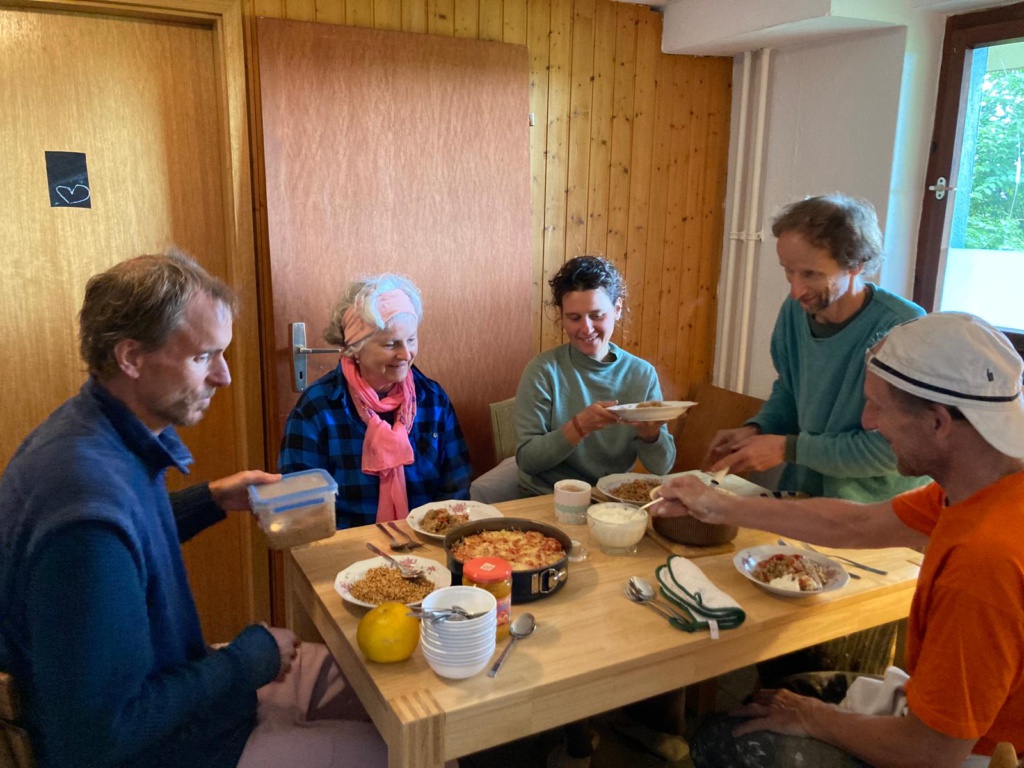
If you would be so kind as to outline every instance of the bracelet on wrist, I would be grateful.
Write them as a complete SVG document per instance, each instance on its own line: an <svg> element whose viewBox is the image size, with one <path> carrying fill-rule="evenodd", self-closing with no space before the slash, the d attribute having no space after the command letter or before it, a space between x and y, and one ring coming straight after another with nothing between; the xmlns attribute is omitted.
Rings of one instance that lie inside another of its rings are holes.
<svg viewBox="0 0 1024 768"><path fill-rule="evenodd" d="M575 429L582 439L587 437L587 433L583 430L580 424L578 419L578 415L573 415L571 421Z"/></svg>

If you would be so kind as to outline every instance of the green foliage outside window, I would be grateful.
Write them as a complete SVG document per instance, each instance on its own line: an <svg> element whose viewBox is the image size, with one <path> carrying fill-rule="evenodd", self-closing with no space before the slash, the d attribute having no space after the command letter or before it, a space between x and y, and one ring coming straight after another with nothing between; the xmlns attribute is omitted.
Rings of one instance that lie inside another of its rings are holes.
<svg viewBox="0 0 1024 768"><path fill-rule="evenodd" d="M1022 132L1024 128L1024 68L987 72L983 79L970 205L964 244L965 248L999 250L1024 250L1024 190L1021 186L1022 174Z"/></svg>

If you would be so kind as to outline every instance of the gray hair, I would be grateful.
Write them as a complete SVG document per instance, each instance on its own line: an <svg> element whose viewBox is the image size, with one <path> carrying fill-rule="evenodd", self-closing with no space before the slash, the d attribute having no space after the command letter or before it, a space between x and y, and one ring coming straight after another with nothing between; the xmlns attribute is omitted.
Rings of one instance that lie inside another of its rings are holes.
<svg viewBox="0 0 1024 768"><path fill-rule="evenodd" d="M324 337L327 343L342 346L342 354L350 357L355 355L362 346L365 340L353 345L347 345L344 335L344 318L347 311L352 308L362 320L379 331L386 327L378 309L378 299L381 294L395 289L402 290L408 297L415 309L417 323L421 323L423 317L422 302L419 290L413 282L406 276L391 273L384 273L376 275L361 276L351 281L345 289L340 300L334 308L328 325L324 332Z"/></svg>
<svg viewBox="0 0 1024 768"><path fill-rule="evenodd" d="M845 270L853 270L863 266L863 275L871 275L878 271L882 261L883 251L883 239L874 207L870 202L838 194L806 198L788 205L772 219L772 233L777 238L787 232L795 232L804 236L814 247L827 249L835 261Z"/></svg>
<svg viewBox="0 0 1024 768"><path fill-rule="evenodd" d="M90 373L102 380L112 378L118 370L115 349L120 342L129 339L141 343L147 352L160 348L182 324L185 312L192 297L201 293L221 302L235 315L238 307L238 298L234 291L220 280L210 275L191 257L175 248L162 255L144 255L121 262L102 273L92 276L86 286L84 299L79 315L80 354Z"/></svg>

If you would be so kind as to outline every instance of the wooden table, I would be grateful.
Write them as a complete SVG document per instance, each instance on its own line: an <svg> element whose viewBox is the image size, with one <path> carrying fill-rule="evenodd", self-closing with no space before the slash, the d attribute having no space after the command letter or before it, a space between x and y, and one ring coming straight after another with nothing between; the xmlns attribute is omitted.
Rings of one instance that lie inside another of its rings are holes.
<svg viewBox="0 0 1024 768"><path fill-rule="evenodd" d="M758 588L733 569L732 554L713 555L695 560L705 574L740 603L748 615L744 624L711 640L708 632L689 634L673 628L651 609L627 601L621 586L634 573L654 581L654 569L669 553L647 536L635 556L607 556L591 543L586 526L559 526L572 538L587 544L590 554L586 561L570 564L568 582L557 593L532 603L513 606L513 615L528 610L537 617L538 630L518 646L496 679L483 673L466 680L446 680L435 675L418 651L409 660L391 664L366 663L355 642L357 623L367 609L344 602L332 585L339 570L368 557L364 542L383 544L383 536L372 525L338 532L333 538L292 550L286 561L287 619L301 637L324 639L389 746L389 768L440 768L446 759L468 754L723 674L765 659L907 616L921 556L908 548L849 552L854 558L890 571L886 577L860 571L862 578L833 593L801 599L779 598ZM551 495L498 504L505 516L555 522ZM737 548L775 541L765 533L742 530L736 541ZM444 549L432 542L415 553L445 563Z"/></svg>

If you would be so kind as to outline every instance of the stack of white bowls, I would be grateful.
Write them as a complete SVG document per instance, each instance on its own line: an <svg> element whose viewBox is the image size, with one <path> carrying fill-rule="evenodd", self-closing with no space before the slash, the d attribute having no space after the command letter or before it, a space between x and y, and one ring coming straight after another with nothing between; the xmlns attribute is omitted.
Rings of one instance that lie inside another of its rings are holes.
<svg viewBox="0 0 1024 768"><path fill-rule="evenodd" d="M438 610L459 606L470 614L483 614L473 619L422 620L421 626L420 649L431 668L440 676L455 679L468 678L482 671L488 664L495 650L497 621L495 596L481 588L462 586L451 586L438 589L427 596L422 603L423 610Z"/></svg>

